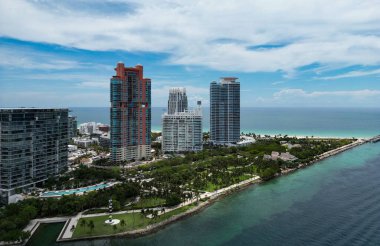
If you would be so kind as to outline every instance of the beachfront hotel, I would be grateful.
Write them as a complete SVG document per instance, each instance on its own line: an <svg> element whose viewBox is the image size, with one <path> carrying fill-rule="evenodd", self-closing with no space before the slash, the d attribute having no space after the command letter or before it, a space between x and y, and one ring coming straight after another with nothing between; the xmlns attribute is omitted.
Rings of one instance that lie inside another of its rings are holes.
<svg viewBox="0 0 380 246"><path fill-rule="evenodd" d="M222 77L219 83L213 81L210 85L210 140L215 144L229 144L238 142L240 138L240 84L235 77Z"/></svg>
<svg viewBox="0 0 380 246"><path fill-rule="evenodd" d="M169 92L168 108L168 112L162 115L162 149L163 153L179 153L202 150L202 121L201 102L197 102L197 108L193 110L188 110L188 102L185 88L171 88Z"/></svg>
<svg viewBox="0 0 380 246"><path fill-rule="evenodd" d="M117 74L110 79L110 91L111 107L110 111L111 133L111 157L113 162L118 162L151 159L151 80L143 77L143 66L139 65L132 67L125 67L123 63L119 62L115 69Z"/></svg>
<svg viewBox="0 0 380 246"><path fill-rule="evenodd" d="M0 111L0 199L2 204L12 202L17 198L16 192L25 191L29 188L48 179L48 177L59 174L66 170L68 165L68 109L16 108L2 108Z"/></svg>

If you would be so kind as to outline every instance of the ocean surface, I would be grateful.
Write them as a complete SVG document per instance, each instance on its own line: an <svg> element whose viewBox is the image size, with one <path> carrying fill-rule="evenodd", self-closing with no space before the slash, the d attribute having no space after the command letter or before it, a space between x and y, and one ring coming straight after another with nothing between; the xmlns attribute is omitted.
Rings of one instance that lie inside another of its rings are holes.
<svg viewBox="0 0 380 246"><path fill-rule="evenodd" d="M241 108L241 131L246 133L250 132L258 134L264 134L273 135L275 134L304 136L343 137L369 137L380 134L380 108L356 108L352 109L348 108ZM71 114L78 117L78 123L94 121L109 124L109 108L104 107L100 108L71 108ZM157 107L152 109L152 131L161 131L161 115L165 112L166 108ZM203 131L209 131L209 108L203 108Z"/></svg>
<svg viewBox="0 0 380 246"><path fill-rule="evenodd" d="M345 152L320 162L312 166L262 184L255 185L220 200L196 215L170 225L157 233L136 239L118 238L59 244L76 246L91 245L160 245L167 246L190 245L256 245L323 246L327 245L336 246L380 246L380 142L367 144Z"/></svg>

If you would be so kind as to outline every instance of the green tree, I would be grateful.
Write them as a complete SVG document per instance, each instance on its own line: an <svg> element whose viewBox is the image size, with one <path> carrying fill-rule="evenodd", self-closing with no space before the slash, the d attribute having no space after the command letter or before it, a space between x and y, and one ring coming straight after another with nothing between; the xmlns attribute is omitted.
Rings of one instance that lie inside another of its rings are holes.
<svg viewBox="0 0 380 246"><path fill-rule="evenodd" d="M30 237L31 233L30 235L30 231L21 231L20 236L20 240L23 242Z"/></svg>
<svg viewBox="0 0 380 246"><path fill-rule="evenodd" d="M88 222L88 227L90 228L91 232L94 230L95 226L94 222L91 220Z"/></svg>
<svg viewBox="0 0 380 246"><path fill-rule="evenodd" d="M124 219L122 219L120 223L120 225L124 227L126 224Z"/></svg>
<svg viewBox="0 0 380 246"><path fill-rule="evenodd" d="M80 224L81 227L86 227L87 224L85 219L81 219Z"/></svg>

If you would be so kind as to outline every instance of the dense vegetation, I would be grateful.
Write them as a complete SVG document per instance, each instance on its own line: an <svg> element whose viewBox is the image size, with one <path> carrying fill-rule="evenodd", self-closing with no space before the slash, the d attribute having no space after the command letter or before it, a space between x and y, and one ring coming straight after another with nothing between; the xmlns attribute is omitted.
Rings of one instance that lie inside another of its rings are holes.
<svg viewBox="0 0 380 246"><path fill-rule="evenodd" d="M81 187L98 183L104 181L113 179L120 180L120 170L116 167L109 169L89 168L81 164L75 171L69 172L58 177L52 177L48 179L45 183L44 187L57 190L69 188L74 188Z"/></svg>
<svg viewBox="0 0 380 246"><path fill-rule="evenodd" d="M109 189L101 190L97 192L89 192L88 194L81 196L69 195L71 196L64 196L60 199L49 198L45 199L32 198L13 204L8 205L1 209L0 210L0 241L9 241L16 240L26 237L21 231L28 223L32 219L39 217L48 217L73 215L79 212L90 208L107 206L109 198L112 197L115 210L120 209L120 204L123 204L129 198L137 196L139 193L139 186L133 183L127 182Z"/></svg>
<svg viewBox="0 0 380 246"><path fill-rule="evenodd" d="M91 192L82 196L65 196L59 199L50 198L46 199L27 199L16 204L12 204L0 209L0 241L8 241L28 237L27 233L20 232L32 218L68 215L72 215L89 208L107 207L109 197L113 199L114 210L122 209L127 205L131 208L148 208L158 206L172 206L194 197L198 197L202 192L213 191L250 178L257 174L264 180L273 178L285 169L295 167L302 163L314 160L317 155L352 142L352 140L328 140L283 138L268 140L262 139L251 145L242 147L230 147L210 146L200 152L187 154L183 157L178 157L162 160L149 165L141 166L121 172L119 167L112 169L103 169L89 168L82 166L78 169L54 179L50 179L46 184L50 188L61 188L86 185L112 179L123 181L123 183L106 190ZM283 152L289 152L299 159L291 162L267 160L262 156L270 155L272 151ZM281 145L281 140L293 144L301 144L300 148L292 148L288 150L286 146ZM137 203L129 203L136 198Z"/></svg>

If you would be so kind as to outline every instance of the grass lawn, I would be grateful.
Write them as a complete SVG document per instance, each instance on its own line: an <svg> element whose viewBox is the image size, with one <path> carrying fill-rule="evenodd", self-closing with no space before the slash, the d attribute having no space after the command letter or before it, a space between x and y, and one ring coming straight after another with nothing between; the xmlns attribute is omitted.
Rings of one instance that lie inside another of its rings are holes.
<svg viewBox="0 0 380 246"><path fill-rule="evenodd" d="M166 200L162 198L143 198L137 203L132 205L132 206L134 209L147 208L151 208L160 206L164 206L166 204Z"/></svg>
<svg viewBox="0 0 380 246"><path fill-rule="evenodd" d="M113 226L104 223L108 218L108 216L102 216L87 218L82 218L79 220L75 230L73 234L73 238L78 238L86 236L90 236L109 235L117 233L139 229L143 228L151 224L157 223L167 219L173 216L184 212L195 206L195 204L191 204L166 213L161 215L154 219L151 219L146 217L140 213L127 214L123 214L113 215L113 218L121 220L124 219L125 223L125 226L121 226L120 223L116 226L116 231ZM87 224L91 220L93 221L95 226L92 232L88 226L82 227L80 225L82 220L85 220Z"/></svg>

